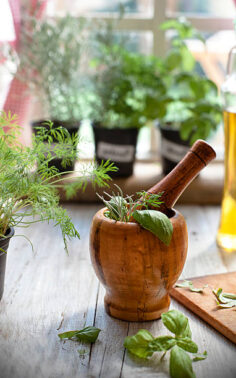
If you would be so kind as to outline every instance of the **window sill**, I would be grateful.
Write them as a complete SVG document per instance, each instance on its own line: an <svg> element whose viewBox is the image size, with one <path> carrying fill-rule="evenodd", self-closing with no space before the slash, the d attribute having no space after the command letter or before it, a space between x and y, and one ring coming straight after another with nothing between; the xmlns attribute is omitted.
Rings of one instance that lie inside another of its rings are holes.
<svg viewBox="0 0 236 378"><path fill-rule="evenodd" d="M204 169L200 174L187 188L178 201L179 204L219 205L221 202L223 187L224 165L220 162L214 162ZM154 162L143 162L139 161L135 163L134 174L128 178L117 178L112 181L111 188L105 191L118 190L113 186L116 184L122 188L124 194L132 194L142 190L147 190L159 181L161 180L162 176L160 163ZM97 191L99 194L103 194L103 189L94 190L91 184L88 184L85 192L79 191L74 198L69 202L98 202L100 201L96 194ZM63 189L60 194L62 203L67 201ZM68 177L67 183L77 174L75 173Z"/></svg>

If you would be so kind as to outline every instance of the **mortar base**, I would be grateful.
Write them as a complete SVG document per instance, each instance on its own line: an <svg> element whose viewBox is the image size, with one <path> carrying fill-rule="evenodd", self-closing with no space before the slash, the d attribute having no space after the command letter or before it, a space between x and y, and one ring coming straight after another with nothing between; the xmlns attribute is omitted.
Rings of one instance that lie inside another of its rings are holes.
<svg viewBox="0 0 236 378"><path fill-rule="evenodd" d="M151 306L150 311L145 305L145 303L139 303L139 306L133 309L129 308L122 307L113 302L111 298L107 294L104 299L104 303L107 314L111 316L120 320L139 322L155 320L160 318L162 313L168 311L170 304L170 298L167 294L162 300L158 302L156 306Z"/></svg>

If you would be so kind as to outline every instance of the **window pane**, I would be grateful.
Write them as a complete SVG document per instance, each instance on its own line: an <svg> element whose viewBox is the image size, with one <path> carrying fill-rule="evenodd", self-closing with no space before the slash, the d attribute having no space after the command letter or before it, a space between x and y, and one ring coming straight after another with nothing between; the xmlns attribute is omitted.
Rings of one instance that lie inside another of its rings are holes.
<svg viewBox="0 0 236 378"><path fill-rule="evenodd" d="M178 0L167 0L167 11L171 13L180 13L178 12L187 13L196 13L200 14L216 16L225 17L231 17L235 15L235 9L234 0Z"/></svg>
<svg viewBox="0 0 236 378"><path fill-rule="evenodd" d="M87 1L73 0L55 0L49 3L49 13L57 14L58 13L68 13L75 15L85 14L90 13L115 13L119 12L120 7L120 3L122 3L124 7L126 13L134 13L151 14L153 7L153 0L122 0L124 1L116 0L91 0Z"/></svg>
<svg viewBox="0 0 236 378"><path fill-rule="evenodd" d="M0 20L0 41L11 41L15 40L15 34L14 29L12 16L8 1L6 0L1 0Z"/></svg>

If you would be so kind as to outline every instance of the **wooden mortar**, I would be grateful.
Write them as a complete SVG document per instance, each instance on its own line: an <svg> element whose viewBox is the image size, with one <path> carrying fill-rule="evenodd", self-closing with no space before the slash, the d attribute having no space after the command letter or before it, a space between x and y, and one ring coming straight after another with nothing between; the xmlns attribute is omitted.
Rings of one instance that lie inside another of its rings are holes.
<svg viewBox="0 0 236 378"><path fill-rule="evenodd" d="M162 197L165 202L158 210L166 213L170 219L173 226L173 233L170 245L168 247L152 233L142 228L139 224L132 222L117 222L104 216L105 207L97 212L93 218L90 235L90 252L92 263L98 278L106 289L106 294L104 300L107 313L116 318L129 321L141 321L158 319L162 313L168 310L170 302L169 291L178 279L182 271L186 259L188 242L187 226L184 217L177 211L171 208L186 187L193 179L215 156L214 150L204 141L197 141L181 162L160 182L147 192L152 193L164 192Z"/></svg>

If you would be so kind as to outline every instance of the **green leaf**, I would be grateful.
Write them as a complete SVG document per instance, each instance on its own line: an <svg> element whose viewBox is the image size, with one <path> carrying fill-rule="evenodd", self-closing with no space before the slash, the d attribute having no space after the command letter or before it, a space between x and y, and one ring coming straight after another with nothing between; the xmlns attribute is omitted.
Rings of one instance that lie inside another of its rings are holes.
<svg viewBox="0 0 236 378"><path fill-rule="evenodd" d="M180 64L182 60L180 52L176 49L170 50L165 60L165 65L167 69L171 71L178 67Z"/></svg>
<svg viewBox="0 0 236 378"><path fill-rule="evenodd" d="M218 289L212 290L213 294L215 295L217 299L217 303L218 307L223 308L231 308L236 306L236 294L230 293L223 293L222 287Z"/></svg>
<svg viewBox="0 0 236 378"><path fill-rule="evenodd" d="M76 331L70 331L58 334L59 338L62 339L72 339L77 334L78 330L74 330Z"/></svg>
<svg viewBox="0 0 236 378"><path fill-rule="evenodd" d="M202 352L204 353L197 353L195 354L193 360L191 361L195 362L199 361L204 360L207 358L207 351Z"/></svg>
<svg viewBox="0 0 236 378"><path fill-rule="evenodd" d="M170 244L172 236L173 231L173 227L171 222L169 218L163 213L156 210L138 210L133 213L133 215L134 219L144 228L148 230L158 237L162 242L168 246Z"/></svg>
<svg viewBox="0 0 236 378"><path fill-rule="evenodd" d="M78 341L86 342L89 343L93 343L96 341L101 330L97 328L92 326L89 326L81 330L69 331L64 333L58 334L59 338L62 339L75 339Z"/></svg>
<svg viewBox="0 0 236 378"><path fill-rule="evenodd" d="M186 45L183 45L181 48L182 62L183 70L188 72L193 70L195 66L195 60L191 52Z"/></svg>
<svg viewBox="0 0 236 378"><path fill-rule="evenodd" d="M179 337L187 337L191 338L191 332L188 323L188 319L185 315L180 312L176 310L171 310L167 312L162 314L161 316L163 323L167 329Z"/></svg>
<svg viewBox="0 0 236 378"><path fill-rule="evenodd" d="M170 355L170 376L173 378L194 378L196 377L192 367L192 361L188 354L182 349L177 346L177 345L172 348Z"/></svg>
<svg viewBox="0 0 236 378"><path fill-rule="evenodd" d="M161 336L156 338L151 342L149 344L149 348L153 350L153 352L160 351L166 351L173 347L175 344L176 346L176 339L171 336Z"/></svg>
<svg viewBox="0 0 236 378"><path fill-rule="evenodd" d="M146 358L151 357L154 351L149 347L149 343L153 341L155 339L154 338L150 332L146 330L142 329L140 330L139 330L137 334L133 336L129 336L125 338L124 343L124 347L131 353L135 355L140 358Z"/></svg>
<svg viewBox="0 0 236 378"><path fill-rule="evenodd" d="M192 342L191 338L185 337L186 338L181 338L177 340L177 345L183 349L191 353L196 353L198 352L198 348L197 344L193 341Z"/></svg>
<svg viewBox="0 0 236 378"><path fill-rule="evenodd" d="M180 135L183 140L188 140L192 132L196 126L196 124L195 119L191 118L189 118L187 119L181 123L180 130Z"/></svg>
<svg viewBox="0 0 236 378"><path fill-rule="evenodd" d="M207 285L202 286L204 287L199 288L195 288L192 282L192 281L185 280L181 283L179 283L175 284L175 287L183 288L187 288L191 291L193 292L202 293L204 289L205 288L209 286Z"/></svg>
<svg viewBox="0 0 236 378"><path fill-rule="evenodd" d="M188 320L187 325L185 330L181 335L182 338L187 337L191 339L192 337L192 333L189 325L189 321Z"/></svg>

